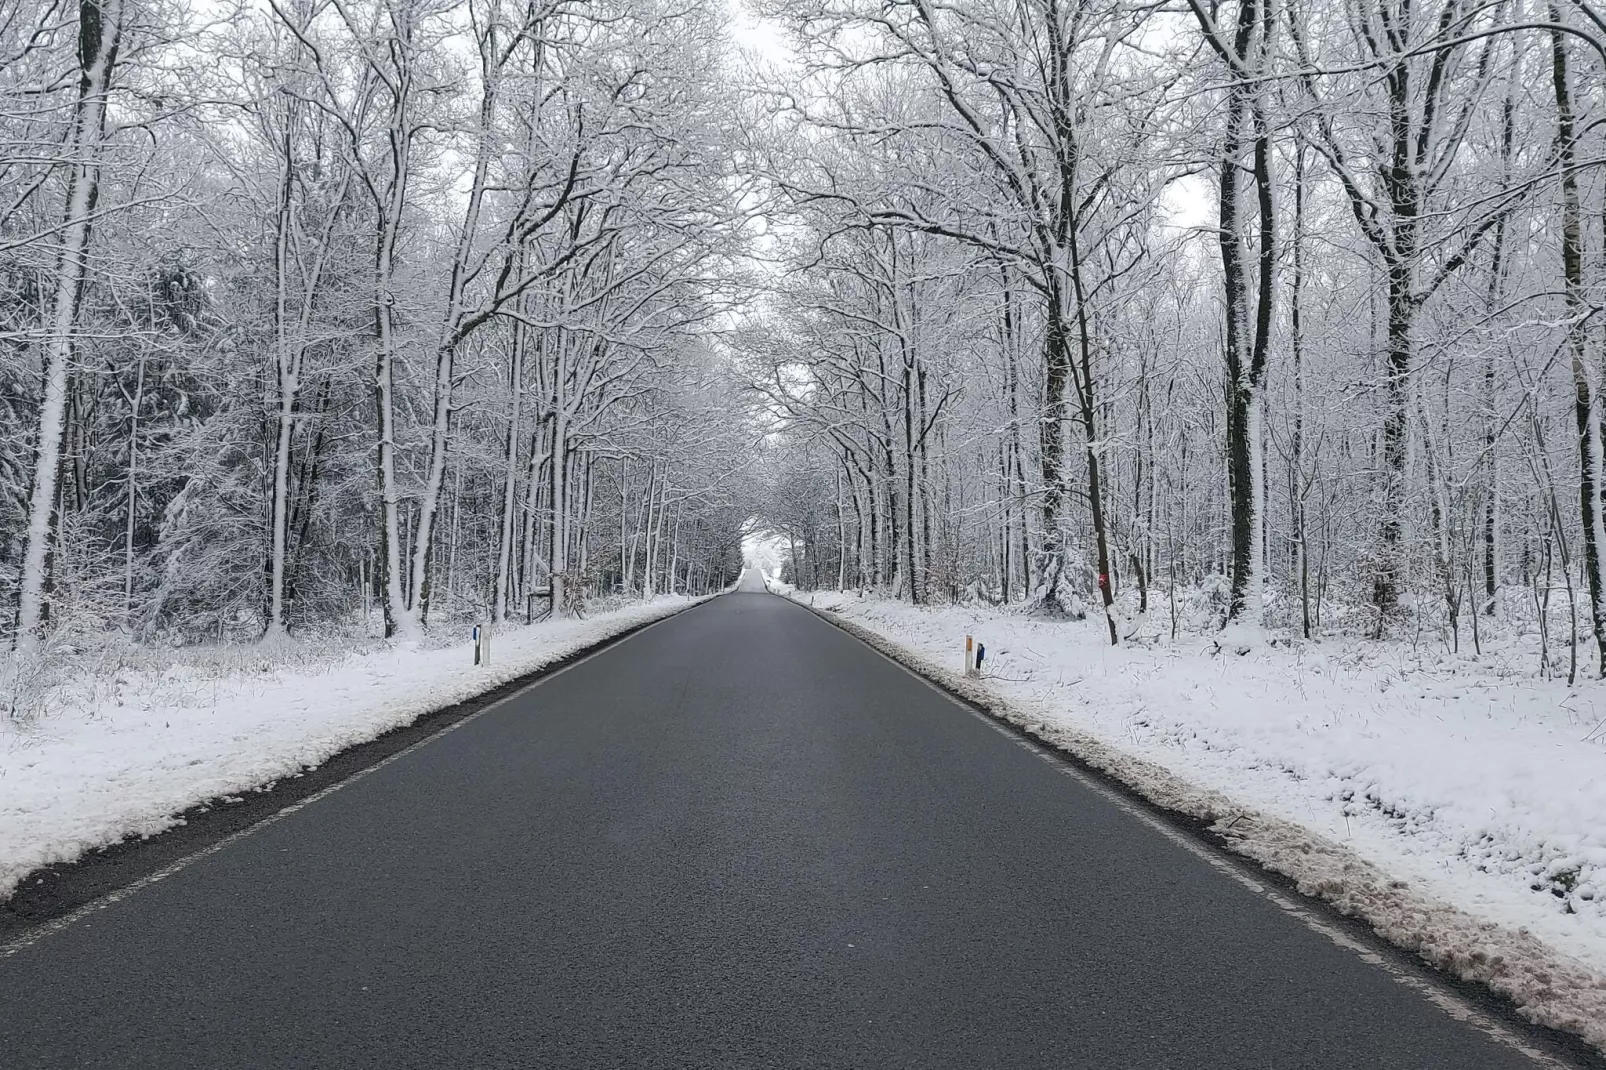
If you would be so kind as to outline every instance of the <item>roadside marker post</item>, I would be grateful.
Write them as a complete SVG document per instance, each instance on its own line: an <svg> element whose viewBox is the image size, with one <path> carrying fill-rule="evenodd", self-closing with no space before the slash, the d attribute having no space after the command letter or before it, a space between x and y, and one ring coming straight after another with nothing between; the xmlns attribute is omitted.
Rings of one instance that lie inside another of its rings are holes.
<svg viewBox="0 0 1606 1070"><path fill-rule="evenodd" d="M965 641L965 664L964 673L966 677L976 678L980 676L982 663L985 656L985 645L975 642L974 637L967 633Z"/></svg>
<svg viewBox="0 0 1606 1070"><path fill-rule="evenodd" d="M488 624L476 624L473 628L474 658L474 665L488 665L490 652L490 628Z"/></svg>

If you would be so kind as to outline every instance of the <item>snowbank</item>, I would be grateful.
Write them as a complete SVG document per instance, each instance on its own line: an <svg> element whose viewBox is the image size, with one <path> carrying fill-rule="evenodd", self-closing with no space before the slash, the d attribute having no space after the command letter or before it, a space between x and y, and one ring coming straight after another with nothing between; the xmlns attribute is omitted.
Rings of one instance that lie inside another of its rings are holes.
<svg viewBox="0 0 1606 1070"><path fill-rule="evenodd" d="M982 705L1134 787L1163 806L1209 822L1235 847L1443 968L1506 993L1529 1016L1606 1046L1606 688L1594 682L1573 688L1406 646L1340 639L1232 653L1203 638L1172 642L1151 634L1121 648L1108 647L1101 618L1075 623L1036 620L982 606L917 607L871 596L795 593L794 599L831 611L903 661L918 663ZM960 675L966 633L986 644L985 679L971 682Z"/></svg>
<svg viewBox="0 0 1606 1070"><path fill-rule="evenodd" d="M283 648L271 651L273 661L300 660L294 668L275 667L263 657L254 672L242 668L247 659L118 672L94 688L95 702L79 703L30 723L0 721L0 899L7 898L27 872L133 835L150 836L174 824L174 816L195 804L257 787L322 763L341 750L526 674L643 623L672 614L699 599L663 597L580 619L505 626L492 640L490 664L474 667L470 641L429 649L398 645L320 661Z"/></svg>

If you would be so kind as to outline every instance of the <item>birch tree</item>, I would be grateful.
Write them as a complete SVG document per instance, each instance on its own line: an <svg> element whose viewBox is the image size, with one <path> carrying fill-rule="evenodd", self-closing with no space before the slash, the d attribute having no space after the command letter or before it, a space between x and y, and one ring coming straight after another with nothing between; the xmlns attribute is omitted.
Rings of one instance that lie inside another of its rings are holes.
<svg viewBox="0 0 1606 1070"><path fill-rule="evenodd" d="M58 518L58 483L72 360L96 214L108 107L126 15L122 0L80 0L77 27L78 78L65 152L66 190L59 231L61 243L50 282L48 304L40 340L44 382L35 438L35 451L14 641L18 655L27 660L36 650L47 614L48 566Z"/></svg>

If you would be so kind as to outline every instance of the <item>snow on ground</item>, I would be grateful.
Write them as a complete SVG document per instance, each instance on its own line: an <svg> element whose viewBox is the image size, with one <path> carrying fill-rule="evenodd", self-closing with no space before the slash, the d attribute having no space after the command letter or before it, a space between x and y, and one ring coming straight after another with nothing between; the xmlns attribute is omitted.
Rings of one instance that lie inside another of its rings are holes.
<svg viewBox="0 0 1606 1070"><path fill-rule="evenodd" d="M1400 644L1338 638L1232 653L1201 637L1171 641L1154 627L1123 648L1108 646L1102 619L1053 623L981 605L922 607L866 595L798 592L776 583L772 589L836 614L903 652L947 670L945 681L1169 807L1210 821L1234 846L1447 969L1506 992L1534 1018L1606 1042L1606 684L1572 686L1518 674L1498 655L1479 662ZM986 645L981 685L960 679L966 633Z"/></svg>
<svg viewBox="0 0 1606 1070"><path fill-rule="evenodd" d="M200 802L257 788L322 763L341 750L526 674L624 631L690 606L698 599L663 597L578 619L506 626L492 639L489 665L474 666L471 641L431 649L408 645L379 646L342 657L297 656L294 640L270 651L250 647L213 650L211 658L175 650L170 664L118 670L107 679L87 681L55 711L28 722L0 721L0 901L9 896L25 873L133 835L150 836L174 824L174 815Z"/></svg>

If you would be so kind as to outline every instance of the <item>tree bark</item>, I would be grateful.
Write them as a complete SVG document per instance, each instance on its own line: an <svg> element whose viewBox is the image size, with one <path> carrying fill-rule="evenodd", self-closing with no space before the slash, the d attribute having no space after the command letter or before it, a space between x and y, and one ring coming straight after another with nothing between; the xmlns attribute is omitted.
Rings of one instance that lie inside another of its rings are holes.
<svg viewBox="0 0 1606 1070"><path fill-rule="evenodd" d="M1585 572L1590 596L1590 615L1600 674L1606 677L1606 614L1603 610L1600 555L1603 542L1600 488L1602 469L1602 432L1597 385L1598 368L1590 361L1585 323L1589 308L1584 294L1582 210L1577 180L1573 99L1569 81L1567 43L1561 31L1551 30L1552 70L1557 113L1557 138L1562 194L1562 256L1565 294L1569 317L1567 339L1574 385L1574 409L1579 455L1579 496ZM1553 3L1550 12L1553 21L1559 18Z"/></svg>
<svg viewBox="0 0 1606 1070"><path fill-rule="evenodd" d="M56 536L58 488L72 357L75 344L105 142L107 104L123 29L124 10L122 0L80 0L78 34L79 81L67 146L73 160L69 176L60 247L53 274L53 287L44 339L42 397L35 441L36 452L27 515L26 540L21 571L15 649L24 660L36 654L48 616L49 555Z"/></svg>

